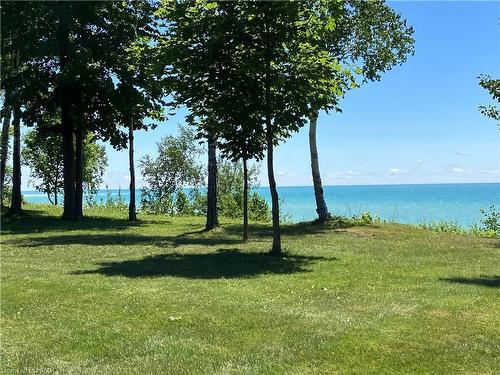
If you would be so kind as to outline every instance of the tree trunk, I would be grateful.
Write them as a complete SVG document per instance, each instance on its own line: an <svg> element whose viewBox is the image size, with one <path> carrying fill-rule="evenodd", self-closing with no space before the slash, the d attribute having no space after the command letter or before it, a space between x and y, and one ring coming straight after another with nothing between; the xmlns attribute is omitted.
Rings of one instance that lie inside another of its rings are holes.
<svg viewBox="0 0 500 375"><path fill-rule="evenodd" d="M281 240L279 210L279 199L274 176L273 155L273 143L274 133L272 128L271 109L271 87L270 83L271 67L271 54L270 27L271 20L268 19L268 13L266 13L265 25L266 31L266 42L265 59L266 63L265 86L265 119L266 127L267 149L267 167L269 184L272 203L272 214L273 236L273 241L272 248L270 253L274 255L281 255ZM271 4L268 2L268 10L270 11Z"/></svg>
<svg viewBox="0 0 500 375"><path fill-rule="evenodd" d="M273 235L273 243L271 251L271 254L277 255L281 255L281 235L280 231L279 208L279 199L274 176L273 157L273 137L270 120L266 118L267 146L267 163L268 177L271 196L272 204L272 213Z"/></svg>
<svg viewBox="0 0 500 375"><path fill-rule="evenodd" d="M0 202L3 208L3 202L4 186L6 173L7 155L8 157L9 136L11 113L10 108L4 106L3 111L3 115L2 132L0 144L0 198Z"/></svg>
<svg viewBox="0 0 500 375"><path fill-rule="evenodd" d="M212 136L208 136L208 178L207 201L207 215L206 226L205 230L209 230L213 229L219 225L217 207L217 170L216 147L216 137Z"/></svg>
<svg viewBox="0 0 500 375"><path fill-rule="evenodd" d="M14 133L13 140L13 164L12 187L12 195L10 211L11 214L17 215L22 213L21 179L21 166L20 143L21 143L20 136L20 123L21 111L18 105L14 107L13 126Z"/></svg>
<svg viewBox="0 0 500 375"><path fill-rule="evenodd" d="M83 133L81 129L77 129L75 137L75 181L76 197L76 201L75 210L77 218L83 218L83 167L84 163L83 144Z"/></svg>
<svg viewBox="0 0 500 375"><path fill-rule="evenodd" d="M316 209L318 216L318 222L324 222L330 219L331 215L328 210L324 197L320 173L316 140L316 133L318 113L317 111L314 111L310 117L309 143L310 145L311 167L316 203Z"/></svg>
<svg viewBox="0 0 500 375"><path fill-rule="evenodd" d="M243 198L243 239L244 241L248 240L248 173L247 162L246 158L243 158L243 174L244 179Z"/></svg>
<svg viewBox="0 0 500 375"><path fill-rule="evenodd" d="M59 186L58 188L59 180L59 169L61 153L60 150L59 150L57 154L55 168L54 187L54 205L58 206L58 192Z"/></svg>
<svg viewBox="0 0 500 375"><path fill-rule="evenodd" d="M63 166L64 188L64 205L63 218L77 218L77 213L75 209L76 205L75 174L75 156L73 136L73 124L69 115L63 107L61 112L62 122L63 155Z"/></svg>
<svg viewBox="0 0 500 375"><path fill-rule="evenodd" d="M75 104L74 90L66 83L62 83L58 90L59 100L61 107L61 121L63 148L63 167L64 189L64 205L63 218L73 219L77 217L76 206L75 162L74 137L74 127L73 104ZM64 71L69 59L68 53L69 39L69 34L67 24L69 18L71 18L71 8L69 2L63 2L61 11L59 15L58 41L59 45L59 60L60 70Z"/></svg>
<svg viewBox="0 0 500 375"><path fill-rule="evenodd" d="M129 187L130 191L130 195L128 213L128 217L129 221L136 221L137 219L136 212L135 179L134 153L134 131L133 122L131 121L129 125L129 163L130 181L130 185Z"/></svg>

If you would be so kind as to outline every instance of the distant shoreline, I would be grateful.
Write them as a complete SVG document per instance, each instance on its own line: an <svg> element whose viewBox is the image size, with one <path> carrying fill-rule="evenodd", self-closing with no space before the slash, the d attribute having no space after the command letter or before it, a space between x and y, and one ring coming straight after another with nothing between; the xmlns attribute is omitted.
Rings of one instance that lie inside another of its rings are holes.
<svg viewBox="0 0 500 375"><path fill-rule="evenodd" d="M394 184L389 183L385 184L346 184L328 185L324 184L323 187L356 187L360 186L367 187L392 186L403 186L444 185L490 185L495 184L500 185L500 180L495 182L456 182L434 183L416 183ZM277 188L313 188L313 185L279 185L278 183ZM128 186L122 187L121 186L115 187L107 187L106 186L98 188L101 190L128 190ZM22 193L40 193L35 190L28 190L22 189ZM260 185L259 188L268 188L268 185ZM142 187L138 187L136 190L142 189Z"/></svg>
<svg viewBox="0 0 500 375"><path fill-rule="evenodd" d="M464 228L477 223L482 219L481 209L488 209L492 204L500 208L500 183L410 184L362 185L331 185L323 187L325 199L332 214L350 217L367 212L384 220L410 224L418 224L438 222L456 222ZM316 217L316 210L313 186L278 186L280 202L280 207L292 222L296 222L312 220ZM128 188L100 189L94 199L97 202L105 202L109 198L116 199L120 197L127 202L129 198L129 192ZM23 191L25 200L32 203L41 203L48 202L47 197L42 193L34 191ZM268 187L262 186L254 190L266 200L269 204L271 200ZM135 191L140 200L141 189ZM186 188L186 193L191 189Z"/></svg>

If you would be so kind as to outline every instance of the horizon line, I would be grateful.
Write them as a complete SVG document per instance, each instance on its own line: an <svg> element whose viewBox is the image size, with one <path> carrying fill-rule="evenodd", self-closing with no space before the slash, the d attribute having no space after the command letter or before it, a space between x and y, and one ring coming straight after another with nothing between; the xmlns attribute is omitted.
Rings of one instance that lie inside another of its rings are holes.
<svg viewBox="0 0 500 375"><path fill-rule="evenodd" d="M323 185L323 187L347 187L370 186L402 186L435 185L452 185L493 184L499 184L500 186L500 181L492 181L490 182L444 182L422 183L391 183L369 184L354 184ZM315 187L312 185L277 185L277 188L300 187ZM118 187L108 187L108 190L117 190L119 189L127 191L130 189L127 187L116 186ZM270 185L261 185L256 188L268 188ZM34 190L26 190L25 188L24 192L38 192L40 191ZM106 187L101 187L97 190L106 190ZM144 187L139 187L135 189L138 190L142 189ZM41 192L40 193L46 194L47 193ZM184 187L187 188L192 188L190 187Z"/></svg>

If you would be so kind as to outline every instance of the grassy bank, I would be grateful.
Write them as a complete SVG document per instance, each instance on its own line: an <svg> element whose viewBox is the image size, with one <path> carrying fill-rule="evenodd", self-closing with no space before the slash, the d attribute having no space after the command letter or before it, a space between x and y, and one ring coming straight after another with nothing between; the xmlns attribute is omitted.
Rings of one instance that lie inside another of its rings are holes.
<svg viewBox="0 0 500 375"><path fill-rule="evenodd" d="M340 228L302 224L283 226L285 257L276 259L265 254L270 248L270 226L257 224L251 225L251 240L243 245L240 240L239 222L222 220L222 228L211 233L202 233L204 218L143 216L139 223L131 225L115 213L107 211L89 212L90 217L78 222L60 222L57 210L38 205L26 218L2 221L1 292L1 318L2 354L0 373L203 374L413 373L492 374L500 372L500 249L498 240L430 231L401 225L385 224Z"/></svg>

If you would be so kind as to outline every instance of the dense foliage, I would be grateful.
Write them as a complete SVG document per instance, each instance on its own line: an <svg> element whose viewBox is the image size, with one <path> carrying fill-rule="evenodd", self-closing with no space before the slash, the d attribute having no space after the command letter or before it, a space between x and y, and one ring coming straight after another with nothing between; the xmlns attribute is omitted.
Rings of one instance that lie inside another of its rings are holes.
<svg viewBox="0 0 500 375"><path fill-rule="evenodd" d="M139 167L144 178L145 186L142 191L141 200L143 209L154 212L161 213L171 213L175 211L175 206L174 204L176 196L182 189L189 186L196 189L202 185L204 178L203 168L199 161L199 157L202 151L201 147L196 141L194 131L186 127L179 127L179 133L178 137L168 136L157 142L157 156L146 155L139 161Z"/></svg>
<svg viewBox="0 0 500 375"><path fill-rule="evenodd" d="M204 172L205 168L199 157L204 152L196 137L195 131L188 127L179 127L179 136L166 136L157 145L157 156L145 155L140 162L140 168L146 185L142 188L141 201L141 208L147 212L174 215L204 215L207 206L206 197L202 188L206 176ZM242 164L220 158L218 162L218 190L217 203L220 214L224 216L234 218L241 217L243 213L243 199L244 177ZM249 215L252 220L265 221L270 220L270 210L265 200L254 191L249 198ZM249 168L248 175L250 190L258 187L257 177L259 172L257 163Z"/></svg>
<svg viewBox="0 0 500 375"><path fill-rule="evenodd" d="M63 151L62 138L60 134L51 132L43 132L36 130L31 130L24 135L24 147L22 153L23 161L30 169L31 184L37 190L45 193L50 202L57 205L63 189ZM102 184L104 171L107 164L107 158L104 146L96 143L95 137L90 133L83 142L83 183L84 189L87 195L94 195Z"/></svg>

